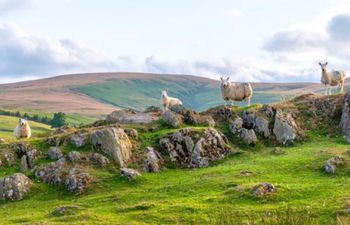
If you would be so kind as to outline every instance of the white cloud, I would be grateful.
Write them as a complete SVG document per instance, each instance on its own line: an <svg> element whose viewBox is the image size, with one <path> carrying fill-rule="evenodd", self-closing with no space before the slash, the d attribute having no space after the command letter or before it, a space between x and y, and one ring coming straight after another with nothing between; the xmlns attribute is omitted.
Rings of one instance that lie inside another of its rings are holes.
<svg viewBox="0 0 350 225"><path fill-rule="evenodd" d="M228 12L230 13L228 14L235 17L239 17L243 15L243 13L240 9L236 8L230 8Z"/></svg>
<svg viewBox="0 0 350 225"><path fill-rule="evenodd" d="M15 10L27 8L35 6L39 4L39 0L0 0L0 14Z"/></svg>

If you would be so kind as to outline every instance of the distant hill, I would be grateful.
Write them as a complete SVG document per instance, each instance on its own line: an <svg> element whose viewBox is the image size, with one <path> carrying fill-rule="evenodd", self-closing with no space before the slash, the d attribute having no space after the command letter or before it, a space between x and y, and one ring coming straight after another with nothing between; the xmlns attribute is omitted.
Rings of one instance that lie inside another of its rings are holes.
<svg viewBox="0 0 350 225"><path fill-rule="evenodd" d="M31 81L0 85L0 108L8 109L35 110L45 112L53 112L62 111L68 113L97 118L107 114L114 110L121 108L130 108L138 110L142 110L152 105L160 106L160 90L166 88L169 90L169 94L182 99L186 107L201 111L224 103L220 96L219 81L205 78L187 75L168 75L137 73L92 73L90 74L80 74L66 75ZM288 98L297 94L322 90L322 85L313 83L253 83L254 95L251 103L269 103L278 101L284 98Z"/></svg>

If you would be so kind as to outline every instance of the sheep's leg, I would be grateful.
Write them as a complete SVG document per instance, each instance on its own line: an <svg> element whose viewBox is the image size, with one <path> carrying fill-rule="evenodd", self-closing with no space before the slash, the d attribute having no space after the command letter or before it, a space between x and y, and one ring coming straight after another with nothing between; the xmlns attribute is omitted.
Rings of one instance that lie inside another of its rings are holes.
<svg viewBox="0 0 350 225"><path fill-rule="evenodd" d="M230 102L230 106L233 106L234 104L232 99Z"/></svg>
<svg viewBox="0 0 350 225"><path fill-rule="evenodd" d="M247 98L247 105L249 108L250 104L250 98Z"/></svg>
<svg viewBox="0 0 350 225"><path fill-rule="evenodd" d="M340 93L343 93L344 89L344 82L345 81L341 82L340 87Z"/></svg>
<svg viewBox="0 0 350 225"><path fill-rule="evenodd" d="M328 86L326 85L325 95L327 96L328 94Z"/></svg>

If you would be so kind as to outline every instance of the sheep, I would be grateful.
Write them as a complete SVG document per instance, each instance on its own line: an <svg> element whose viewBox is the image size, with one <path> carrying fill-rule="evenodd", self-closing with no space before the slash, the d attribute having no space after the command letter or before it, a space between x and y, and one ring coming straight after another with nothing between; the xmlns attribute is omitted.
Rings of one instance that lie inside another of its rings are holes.
<svg viewBox="0 0 350 225"><path fill-rule="evenodd" d="M24 119L19 119L19 123L18 124L14 130L14 131L13 135L18 139L26 138L30 138L31 136L31 130L28 121Z"/></svg>
<svg viewBox="0 0 350 225"><path fill-rule="evenodd" d="M250 101L253 94L253 90L250 83L239 83L229 82L229 77L225 79L221 78L220 76L221 82L221 90L222 98L223 98L225 102L225 106L227 105L227 101L241 101L246 100L247 104L247 106L250 106ZM231 102L232 106L233 102Z"/></svg>
<svg viewBox="0 0 350 225"><path fill-rule="evenodd" d="M327 72L326 67L328 64L328 62L324 63L325 64L319 63L320 67L321 65L322 72L321 83L325 85L326 87L325 95L330 95L331 93L330 85L331 86L339 86L340 88L340 93L342 93L344 88L345 79L345 75L346 76L344 71L335 71Z"/></svg>
<svg viewBox="0 0 350 225"><path fill-rule="evenodd" d="M167 93L167 90L162 90L161 93L161 102L164 108L164 112L165 111L171 107L177 105L181 105L182 107L182 101L178 99L173 97L169 97Z"/></svg>

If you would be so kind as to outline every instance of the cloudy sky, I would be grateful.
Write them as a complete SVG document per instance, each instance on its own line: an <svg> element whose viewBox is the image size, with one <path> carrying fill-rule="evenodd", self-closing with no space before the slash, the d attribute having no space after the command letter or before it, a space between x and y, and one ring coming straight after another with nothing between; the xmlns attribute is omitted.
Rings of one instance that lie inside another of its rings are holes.
<svg viewBox="0 0 350 225"><path fill-rule="evenodd" d="M71 73L114 71L145 72L198 75L217 79L222 75L229 75L233 81L261 81L276 82L307 81L318 82L320 75L319 61L328 61L330 69L345 69L350 75L350 0L344 0L216 0L180 0L174 1L158 0L25 0L0 0L0 83L11 82Z"/></svg>

